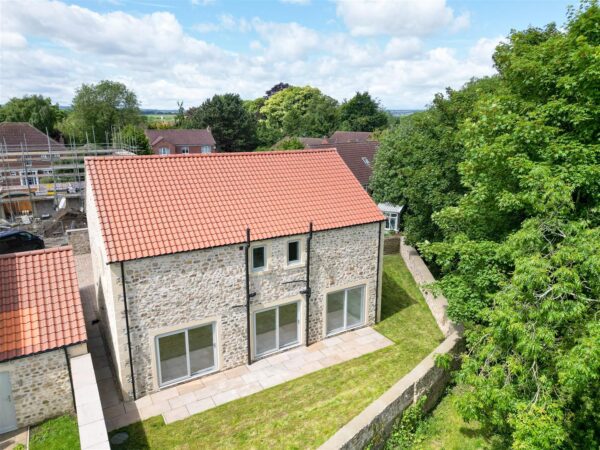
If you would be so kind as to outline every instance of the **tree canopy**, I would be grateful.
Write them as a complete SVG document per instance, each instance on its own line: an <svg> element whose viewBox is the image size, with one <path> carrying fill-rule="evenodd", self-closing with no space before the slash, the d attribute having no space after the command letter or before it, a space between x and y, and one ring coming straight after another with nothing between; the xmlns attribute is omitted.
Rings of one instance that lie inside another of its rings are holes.
<svg viewBox="0 0 600 450"><path fill-rule="evenodd" d="M220 151L251 151L255 149L257 143L256 134L256 118L246 107L238 94L229 93L222 95L216 95L204 102L198 107L189 110L186 124L187 128L210 128Z"/></svg>
<svg viewBox="0 0 600 450"><path fill-rule="evenodd" d="M56 137L58 133L57 126L58 122L63 119L64 114L59 108L58 104L53 104L51 98L45 98L40 95L33 95L31 96L25 96L21 98L11 98L7 103L0 107L0 122L4 121L13 122L27 122L44 133L48 132L51 136Z"/></svg>
<svg viewBox="0 0 600 450"><path fill-rule="evenodd" d="M72 110L60 126L61 131L68 137L80 142L90 141L94 140L98 143L105 142L112 142L114 133L129 124L138 125L143 123L143 119L136 94L130 90L122 83L104 80L96 84L83 84L76 92L72 104Z"/></svg>
<svg viewBox="0 0 600 450"><path fill-rule="evenodd" d="M374 131L388 126L388 115L381 107L379 103L371 97L367 91L363 92L357 92L355 96L349 100L343 102L340 108L340 129L347 131Z"/></svg>

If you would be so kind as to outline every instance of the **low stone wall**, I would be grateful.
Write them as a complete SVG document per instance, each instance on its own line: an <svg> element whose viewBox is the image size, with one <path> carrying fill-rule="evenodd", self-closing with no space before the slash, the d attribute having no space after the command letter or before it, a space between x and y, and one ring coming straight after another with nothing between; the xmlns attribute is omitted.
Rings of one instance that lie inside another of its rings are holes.
<svg viewBox="0 0 600 450"><path fill-rule="evenodd" d="M72 246L74 255L86 254L90 253L90 245L88 232L88 228L82 228L80 229L75 229L67 230L66 232L68 240L68 245Z"/></svg>
<svg viewBox="0 0 600 450"><path fill-rule="evenodd" d="M391 431L395 422L409 406L417 402L423 395L428 396L424 407L427 412L435 406L443 394L450 377L450 372L435 366L435 358L437 354L453 354L453 369L458 368L458 356L464 349L464 341L462 337L462 327L451 322L447 315L448 302L444 296L436 297L422 285L436 281L415 248L404 244L403 237L399 242L401 256L419 287L440 329L447 338L410 372L341 429L319 448L323 450L344 449L362 449L368 446L373 449L382 448Z"/></svg>
<svg viewBox="0 0 600 450"><path fill-rule="evenodd" d="M373 449L381 448L391 432L393 425L397 418L401 416L404 410L414 403L423 395L427 395L425 410L431 410L443 394L446 385L449 380L449 372L435 366L435 355L448 353L456 356L463 350L461 334L456 332L449 336L429 355L423 360L410 372L341 429L320 447L321 450L348 449L362 449L370 444Z"/></svg>
<svg viewBox="0 0 600 450"><path fill-rule="evenodd" d="M390 236L386 236L384 240L384 255L396 254L400 253L400 247L401 239L400 235L394 235Z"/></svg>

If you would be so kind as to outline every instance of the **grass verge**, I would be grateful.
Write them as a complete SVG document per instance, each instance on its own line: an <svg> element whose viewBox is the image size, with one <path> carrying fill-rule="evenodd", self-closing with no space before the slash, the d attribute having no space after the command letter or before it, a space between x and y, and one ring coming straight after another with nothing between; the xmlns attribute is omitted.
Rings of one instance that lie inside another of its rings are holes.
<svg viewBox="0 0 600 450"><path fill-rule="evenodd" d="M75 450L80 448L77 419L73 416L69 415L64 415L44 422L32 428L30 432L29 447L30 450Z"/></svg>
<svg viewBox="0 0 600 450"><path fill-rule="evenodd" d="M406 374L438 345L443 338L419 290L399 255L385 256L382 296L382 321L374 328L393 341L395 345L319 371L215 408L167 426L160 415L115 431L125 431L131 436L126 443L115 448L191 449L196 448L316 448Z"/></svg>

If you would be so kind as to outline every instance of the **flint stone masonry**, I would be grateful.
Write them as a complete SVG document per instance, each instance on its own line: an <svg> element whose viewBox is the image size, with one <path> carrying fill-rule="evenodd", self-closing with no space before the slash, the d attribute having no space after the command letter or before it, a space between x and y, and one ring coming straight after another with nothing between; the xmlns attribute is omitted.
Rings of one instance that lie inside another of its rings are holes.
<svg viewBox="0 0 600 450"><path fill-rule="evenodd" d="M87 227L80 229L72 229L66 231L68 242L68 244L72 246L74 255L86 254L90 253L90 243L89 236Z"/></svg>
<svg viewBox="0 0 600 450"><path fill-rule="evenodd" d="M8 372L11 385L13 403L14 403L18 427L31 426L50 418L69 413L74 413L74 405L67 363L64 350L59 349L0 363L0 372ZM85 351L85 344L76 347L71 347L68 354Z"/></svg>

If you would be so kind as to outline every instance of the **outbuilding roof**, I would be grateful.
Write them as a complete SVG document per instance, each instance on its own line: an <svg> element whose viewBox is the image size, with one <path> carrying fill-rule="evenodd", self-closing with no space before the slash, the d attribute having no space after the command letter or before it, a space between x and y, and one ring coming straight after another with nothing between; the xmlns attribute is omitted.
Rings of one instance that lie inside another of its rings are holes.
<svg viewBox="0 0 600 450"><path fill-rule="evenodd" d="M163 140L174 145L186 145L191 146L196 145L209 145L213 146L216 144L212 134L208 129L162 129L154 130L146 129L145 133L152 147Z"/></svg>
<svg viewBox="0 0 600 450"><path fill-rule="evenodd" d="M4 255L0 255L0 362L6 360L46 351L86 341L87 337L71 246Z"/></svg>
<svg viewBox="0 0 600 450"><path fill-rule="evenodd" d="M108 262L114 262L239 243L246 241L246 229L250 228L252 240L306 233L312 221L314 232L380 221L384 217L334 149L271 152L203 154L189 155L86 158L86 170L99 219Z"/></svg>
<svg viewBox="0 0 600 450"><path fill-rule="evenodd" d="M363 142L348 142L333 144L310 145L313 149L326 147L335 148L354 175L359 180L360 184L364 186L368 185L372 172L372 167L376 153L379 147L379 143L375 141L367 141Z"/></svg>

